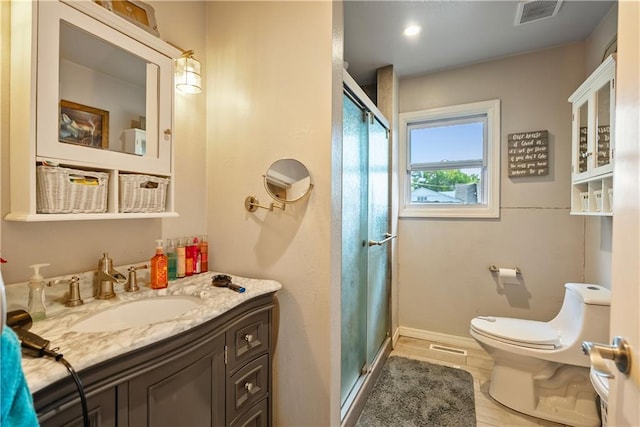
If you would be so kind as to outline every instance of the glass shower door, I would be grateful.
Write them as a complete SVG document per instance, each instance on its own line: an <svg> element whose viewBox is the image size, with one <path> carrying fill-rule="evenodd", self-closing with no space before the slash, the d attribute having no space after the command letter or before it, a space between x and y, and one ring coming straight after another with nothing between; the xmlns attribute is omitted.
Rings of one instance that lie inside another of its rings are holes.
<svg viewBox="0 0 640 427"><path fill-rule="evenodd" d="M343 102L343 147L342 198L342 272L341 339L342 343L341 358L341 404L343 404L353 389L366 366L367 314L367 291L366 287L367 251L365 244L367 237L367 145L361 141L367 141L367 128L363 118L364 110L345 94Z"/></svg>
<svg viewBox="0 0 640 427"><path fill-rule="evenodd" d="M389 209L390 204L389 195L389 147L387 129L370 114L369 119L368 150L369 154L368 169L368 270L367 285L368 289L367 320L368 329L367 350L367 362L370 366L386 338L389 327L389 250L390 232Z"/></svg>
<svg viewBox="0 0 640 427"><path fill-rule="evenodd" d="M387 129L355 100L345 93L343 105L342 240L342 300L341 313L342 317L341 380L341 403L343 407L349 396L357 394L359 387L385 340L389 329L389 245L381 242L386 239L389 228L389 149Z"/></svg>

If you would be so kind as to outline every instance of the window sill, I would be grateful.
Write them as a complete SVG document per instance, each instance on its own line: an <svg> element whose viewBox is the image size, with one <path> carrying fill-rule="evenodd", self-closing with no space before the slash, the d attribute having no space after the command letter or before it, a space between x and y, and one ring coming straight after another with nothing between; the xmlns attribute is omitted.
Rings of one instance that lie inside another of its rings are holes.
<svg viewBox="0 0 640 427"><path fill-rule="evenodd" d="M466 218L470 219L483 218L500 218L500 212L499 207L491 207L484 205L482 206L454 207L456 208L441 206L443 207L418 207L412 206L401 208L399 214L399 218Z"/></svg>

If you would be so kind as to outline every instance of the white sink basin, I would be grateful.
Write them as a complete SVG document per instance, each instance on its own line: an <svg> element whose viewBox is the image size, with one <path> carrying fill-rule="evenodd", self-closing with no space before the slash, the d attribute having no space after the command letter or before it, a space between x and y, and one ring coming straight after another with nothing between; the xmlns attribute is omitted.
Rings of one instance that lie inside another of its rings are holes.
<svg viewBox="0 0 640 427"><path fill-rule="evenodd" d="M174 319L201 304L202 300L198 297L188 296L165 296L161 297L153 297L127 302L99 311L80 320L71 327L72 332L98 332L115 331L159 322Z"/></svg>

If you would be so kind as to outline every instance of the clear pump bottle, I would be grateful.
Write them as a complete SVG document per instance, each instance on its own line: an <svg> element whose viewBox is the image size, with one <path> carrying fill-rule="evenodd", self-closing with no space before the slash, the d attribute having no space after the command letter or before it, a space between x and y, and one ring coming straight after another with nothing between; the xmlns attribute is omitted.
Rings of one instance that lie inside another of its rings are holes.
<svg viewBox="0 0 640 427"><path fill-rule="evenodd" d="M45 295L44 292L46 283L45 282L43 276L40 275L40 268L45 267L51 264L38 264L30 265L29 268L32 268L34 272L28 283L29 288L28 303L28 311L34 322L45 319L46 315Z"/></svg>

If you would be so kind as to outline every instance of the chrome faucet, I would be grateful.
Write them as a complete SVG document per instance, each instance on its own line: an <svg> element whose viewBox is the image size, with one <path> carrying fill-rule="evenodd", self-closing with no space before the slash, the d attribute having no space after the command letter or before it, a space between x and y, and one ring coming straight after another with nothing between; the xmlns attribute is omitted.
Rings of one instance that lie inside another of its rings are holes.
<svg viewBox="0 0 640 427"><path fill-rule="evenodd" d="M107 253L104 253L98 264L97 280L98 282L98 289L96 297L98 299L109 299L116 296L113 286L115 282L122 284L127 283L127 278L112 267L112 260Z"/></svg>

